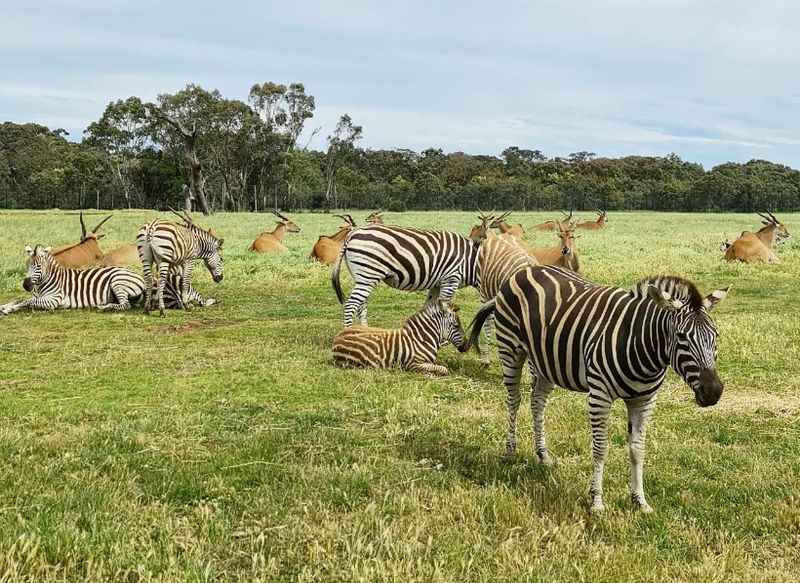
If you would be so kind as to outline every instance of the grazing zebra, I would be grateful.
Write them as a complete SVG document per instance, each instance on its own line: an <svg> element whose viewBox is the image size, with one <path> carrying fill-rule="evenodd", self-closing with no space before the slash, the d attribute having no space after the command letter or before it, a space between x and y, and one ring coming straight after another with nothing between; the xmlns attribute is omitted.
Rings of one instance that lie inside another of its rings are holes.
<svg viewBox="0 0 800 583"><path fill-rule="evenodd" d="M457 307L440 301L436 296L427 300L423 308L405 322L402 328L389 330L362 326L354 326L345 328L334 337L333 344L334 361L339 365L381 368L399 367L406 370L434 375L445 375L449 373L447 367L436 362L438 351L441 346L449 341L462 352L467 350L468 346L460 320Z"/></svg>
<svg viewBox="0 0 800 583"><path fill-rule="evenodd" d="M505 238L490 234L479 250L477 261L477 272L478 290L481 301L485 302L495 297L503 284L517 272L538 264L536 258L531 256L522 249ZM490 364L490 348L489 344L494 324L494 316L490 315L485 322L484 331L486 342L480 344L480 362L485 365Z"/></svg>
<svg viewBox="0 0 800 583"><path fill-rule="evenodd" d="M0 315L6 315L25 308L45 310L54 310L58 308L98 308L102 310L126 310L130 308L131 302L140 299L144 291L144 282L140 276L124 268L116 267L96 267L83 270L65 268L60 266L50 253L50 248L37 245L34 247L26 246L25 250L29 257L26 277L23 282L23 287L26 291L33 292L33 298L13 302L0 306Z"/></svg>
<svg viewBox="0 0 800 583"><path fill-rule="evenodd" d="M141 227L137 236L137 248L142 263L146 288L145 293L144 311L149 314L153 288L152 265L157 264L158 276L156 292L161 316L165 316L164 290L170 270L181 272L181 303L186 310L192 309L188 298L194 261L202 258L214 281L219 283L223 278L223 260L221 254L223 239L219 239L211 232L196 226L188 215L183 214L184 226L157 219Z"/></svg>
<svg viewBox="0 0 800 583"><path fill-rule="evenodd" d="M355 315L359 314L362 326L367 324L367 300L374 287L383 280L393 288L409 291L428 290L435 287L439 288L439 298L444 302L450 302L459 287L477 285L476 272L476 260L481 242L486 236L487 226L484 222L481 229L470 238L446 231L434 231L383 225L370 225L351 231L345 241L332 271L332 284L340 303L344 304L343 315L344 327L352 326ZM345 302L340 281L340 271L342 260L346 263L354 281L354 286Z"/></svg>
<svg viewBox="0 0 800 583"><path fill-rule="evenodd" d="M516 418L520 400L519 384L522 366L527 358L534 376L531 398L535 450L541 463L552 463L546 445L543 426L545 401L555 384L574 391L588 393L588 410L591 429L594 469L590 487L593 511L603 510L602 482L607 450L607 421L611 405L618 397L625 402L628 414L628 447L631 465L631 498L642 511L652 511L644 496L643 477L645 427L655 404L655 396L670 365L694 391L696 402L701 406L715 405L722 393L723 386L715 367L717 330L708 312L727 296L728 289L718 290L703 298L693 283L677 277L654 277L640 281L632 291L592 284L574 272L553 266L540 266L521 271L502 286L497 297L480 308L472 325L469 344L474 343L486 318L495 312L498 347L507 394L508 422L506 453L512 456L516 448Z"/></svg>

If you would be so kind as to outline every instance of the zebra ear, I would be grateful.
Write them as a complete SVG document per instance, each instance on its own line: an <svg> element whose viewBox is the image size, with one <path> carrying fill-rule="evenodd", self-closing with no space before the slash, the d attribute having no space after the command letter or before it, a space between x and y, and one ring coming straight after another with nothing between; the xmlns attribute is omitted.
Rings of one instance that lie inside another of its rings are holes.
<svg viewBox="0 0 800 583"><path fill-rule="evenodd" d="M725 299L730 291L731 287L730 285L724 288L716 290L707 296L703 300L703 305L706 310L709 311L713 309L721 302Z"/></svg>
<svg viewBox="0 0 800 583"><path fill-rule="evenodd" d="M671 310L679 310L684 304L679 300L675 299L668 293L655 286L651 285L648 290L649 297L657 303L662 309Z"/></svg>
<svg viewBox="0 0 800 583"><path fill-rule="evenodd" d="M25 252L29 255L32 256L34 253L34 249L29 245L28 244L25 248Z"/></svg>
<svg viewBox="0 0 800 583"><path fill-rule="evenodd" d="M49 254L51 251L51 247L48 246L41 249L39 250L43 253L41 254Z"/></svg>
<svg viewBox="0 0 800 583"><path fill-rule="evenodd" d="M218 247L221 249L223 245L224 241L224 238L220 238L218 241Z"/></svg>

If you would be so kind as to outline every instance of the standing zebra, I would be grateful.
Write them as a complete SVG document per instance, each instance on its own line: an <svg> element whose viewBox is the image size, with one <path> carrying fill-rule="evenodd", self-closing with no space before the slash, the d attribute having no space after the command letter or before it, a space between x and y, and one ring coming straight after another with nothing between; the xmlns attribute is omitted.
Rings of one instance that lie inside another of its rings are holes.
<svg viewBox="0 0 800 583"><path fill-rule="evenodd" d="M450 302L459 287L477 285L476 260L481 242L486 236L487 226L484 222L481 229L470 238L452 232L424 230L376 224L352 230L346 239L332 271L332 284L340 303L344 304L343 315L344 327L353 325L354 316L358 314L363 325L367 324L367 300L374 287L383 280L393 288L409 291L428 290L434 287L439 287L439 298L444 302ZM342 292L340 280L340 267L344 259L354 281L354 286L346 302Z"/></svg>
<svg viewBox="0 0 800 583"><path fill-rule="evenodd" d="M449 341L463 353L468 347L459 316L457 307L441 302L436 296L427 300L423 308L405 322L402 328L389 330L360 326L346 327L333 338L333 353L335 362L343 366L355 366L379 368L389 368L395 366L406 370L434 375L447 375L449 371L446 366L436 363L439 347Z"/></svg>
<svg viewBox="0 0 800 583"><path fill-rule="evenodd" d="M186 310L190 310L189 292L194 261L202 258L214 281L219 283L223 278L223 260L221 254L223 239L218 239L211 231L207 231L195 225L188 214L180 215L184 220L184 226L157 219L141 227L137 236L137 248L143 268L145 284L145 296L144 311L149 314L153 288L152 265L156 263L158 271L157 293L160 315L165 316L164 290L170 270L181 273L181 303Z"/></svg>
<svg viewBox="0 0 800 583"><path fill-rule="evenodd" d="M481 301L485 302L495 297L503 284L511 278L517 272L538 264L536 258L530 255L523 249L506 238L490 234L479 250L477 261L477 272L478 290ZM480 362L485 365L490 364L490 348L489 343L494 325L494 316L490 314L485 323L484 330L486 342L480 344ZM482 221L486 218L492 218L481 216Z"/></svg>
<svg viewBox="0 0 800 583"><path fill-rule="evenodd" d="M33 298L13 302L0 306L0 315L6 315L24 308L47 310L54 310L58 308L95 308L120 311L129 309L132 301L138 300L144 292L144 282L139 275L121 267L96 267L83 270L64 268L59 265L50 253L50 248L37 245L34 247L26 246L25 250L29 257L26 277L23 282L23 287L26 291L33 292Z"/></svg>
<svg viewBox="0 0 800 583"><path fill-rule="evenodd" d="M708 312L727 296L728 289L718 290L704 298L692 282L676 277L653 277L640 281L632 291L592 284L574 272L552 266L541 266L519 272L502 286L496 299L481 307L472 325L470 343L474 343L486 318L494 311L496 319L498 350L502 364L508 411L507 455L513 455L516 448L516 418L520 400L519 383L523 364L527 358L535 377L531 397L535 450L541 463L552 463L546 445L543 425L546 400L554 384L575 391L588 393L588 407L594 463L590 489L593 511L603 510L602 489L603 471L607 453L607 421L611 405L618 397L625 402L628 414L628 446L631 465L631 499L644 512L652 511L644 496L643 479L645 427L655 404L655 396L670 365L693 390L697 403L702 407L715 405L724 389L715 367L717 330Z"/></svg>

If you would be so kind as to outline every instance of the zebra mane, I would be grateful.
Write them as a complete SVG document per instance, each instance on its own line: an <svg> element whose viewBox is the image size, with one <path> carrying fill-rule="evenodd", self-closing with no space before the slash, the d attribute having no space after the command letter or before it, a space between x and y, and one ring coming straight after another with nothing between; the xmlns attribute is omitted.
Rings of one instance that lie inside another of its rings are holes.
<svg viewBox="0 0 800 583"><path fill-rule="evenodd" d="M703 308L703 297L695 284L690 281L680 277L674 276L661 275L659 276L652 276L641 280L635 284L631 292L634 297L640 297L644 298L648 297L649 287L655 287L669 295L672 299L677 301L684 305L688 304L693 310L698 311Z"/></svg>

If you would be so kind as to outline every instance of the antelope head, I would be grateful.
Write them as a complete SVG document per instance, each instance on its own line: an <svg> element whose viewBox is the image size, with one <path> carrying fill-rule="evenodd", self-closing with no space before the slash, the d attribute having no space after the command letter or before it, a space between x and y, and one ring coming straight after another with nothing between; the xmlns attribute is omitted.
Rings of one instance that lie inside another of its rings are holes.
<svg viewBox="0 0 800 583"><path fill-rule="evenodd" d="M484 240L489 232L494 219L493 214L487 214L479 209L478 217L479 223L473 226L470 231L469 238L474 242L480 242Z"/></svg>
<svg viewBox="0 0 800 583"><path fill-rule="evenodd" d="M367 215L366 222L369 224L384 224L383 215L382 217L383 211L381 210L377 210Z"/></svg>
<svg viewBox="0 0 800 583"><path fill-rule="evenodd" d="M288 232L293 233L299 233L301 230L299 226L290 219L281 213L277 209L271 212L279 219L279 224L284 226Z"/></svg>
<svg viewBox="0 0 800 583"><path fill-rule="evenodd" d="M774 229L775 237L775 244L782 244L791 237L791 235L786 228L784 224L777 219L771 212L767 211L766 213L757 213L762 219L763 229L771 228Z"/></svg>

